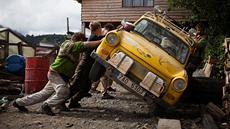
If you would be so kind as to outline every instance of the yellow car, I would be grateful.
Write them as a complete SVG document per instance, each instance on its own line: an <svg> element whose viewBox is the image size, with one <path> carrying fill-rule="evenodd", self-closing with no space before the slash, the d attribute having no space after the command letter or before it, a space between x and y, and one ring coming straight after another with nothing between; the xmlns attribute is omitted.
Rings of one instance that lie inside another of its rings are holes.
<svg viewBox="0 0 230 129"><path fill-rule="evenodd" d="M180 28L168 20L167 19L167 15L148 12L142 16L133 24L122 21L123 26L120 28L109 32L99 46L96 51L92 52L91 56L96 60L92 68L89 76L93 81L97 80L104 74L129 91L135 94L135 95L149 104L157 104L157 109L172 111L183 93L187 89L188 79L185 68L190 52L193 41L184 30Z"/></svg>

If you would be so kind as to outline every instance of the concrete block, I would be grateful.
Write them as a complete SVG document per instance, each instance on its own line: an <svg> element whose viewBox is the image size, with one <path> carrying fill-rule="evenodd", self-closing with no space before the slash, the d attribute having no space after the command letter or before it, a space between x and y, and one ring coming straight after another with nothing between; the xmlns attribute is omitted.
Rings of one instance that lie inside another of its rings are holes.
<svg viewBox="0 0 230 129"><path fill-rule="evenodd" d="M181 129L181 125L179 120L173 119L159 119L157 129Z"/></svg>

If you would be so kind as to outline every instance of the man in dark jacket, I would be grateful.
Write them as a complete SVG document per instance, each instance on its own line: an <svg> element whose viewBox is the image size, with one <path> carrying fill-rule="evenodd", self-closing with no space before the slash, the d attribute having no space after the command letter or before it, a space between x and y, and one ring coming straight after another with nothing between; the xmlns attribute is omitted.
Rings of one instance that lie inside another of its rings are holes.
<svg viewBox="0 0 230 129"><path fill-rule="evenodd" d="M205 28L203 24L204 23L199 22L196 26L196 29L197 33L194 38L193 36L194 41L195 41L191 51L190 59L189 57L188 63L186 67L186 70L189 78L192 77L193 72L195 71L204 59L205 57L205 49L208 41L207 39L207 35L205 33Z"/></svg>
<svg viewBox="0 0 230 129"><path fill-rule="evenodd" d="M75 108L80 107L80 104L77 102L79 101L83 98L89 96L90 96L89 92L92 84L90 79L89 78L89 74L92 66L95 60L90 56L91 52L97 48L97 46L83 53L82 54L80 61L75 71L75 73L73 77L72 78L70 89L70 102L68 106L70 108ZM101 39L100 35L102 34L102 28L100 23L96 21L94 21L90 23L89 27L91 31L91 34L89 38L88 37L88 41L96 41Z"/></svg>

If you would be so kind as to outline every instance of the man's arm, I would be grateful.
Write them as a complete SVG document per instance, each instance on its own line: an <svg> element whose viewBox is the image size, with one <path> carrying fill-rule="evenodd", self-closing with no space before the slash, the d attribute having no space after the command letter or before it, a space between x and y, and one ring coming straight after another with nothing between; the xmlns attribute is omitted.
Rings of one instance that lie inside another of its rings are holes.
<svg viewBox="0 0 230 129"><path fill-rule="evenodd" d="M202 48L202 47L206 46L207 42L207 37L208 36L204 35L197 41L195 41L194 46L194 47L198 48Z"/></svg>
<svg viewBox="0 0 230 129"><path fill-rule="evenodd" d="M84 46L88 48L94 47L98 45L102 42L103 39L95 41L88 41L84 42Z"/></svg>

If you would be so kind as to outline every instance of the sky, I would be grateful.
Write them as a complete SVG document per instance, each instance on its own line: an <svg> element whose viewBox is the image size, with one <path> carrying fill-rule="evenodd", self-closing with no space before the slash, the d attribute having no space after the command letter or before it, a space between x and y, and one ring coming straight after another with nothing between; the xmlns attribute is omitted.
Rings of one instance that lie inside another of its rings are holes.
<svg viewBox="0 0 230 129"><path fill-rule="evenodd" d="M75 32L75 31L79 31L81 28L81 4L74 0L0 0L0 24L13 30L15 30L21 33L25 36L28 35L26 34L37 36L35 35L52 34L66 34L67 30L67 17L69 20L69 30Z"/></svg>

